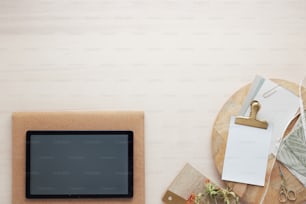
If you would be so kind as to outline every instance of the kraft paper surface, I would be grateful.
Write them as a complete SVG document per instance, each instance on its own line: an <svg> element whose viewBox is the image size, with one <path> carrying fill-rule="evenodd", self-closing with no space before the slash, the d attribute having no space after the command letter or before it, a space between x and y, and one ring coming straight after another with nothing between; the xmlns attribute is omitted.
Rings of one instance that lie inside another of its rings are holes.
<svg viewBox="0 0 306 204"><path fill-rule="evenodd" d="M84 204L88 203L93 204L117 204L121 203L132 204L145 204L144 150L144 113L135 111L114 112L108 111L110 112L17 112L12 114L12 134L13 138L12 145L12 170L12 204L36 204L40 203L49 204ZM105 199L101 198L97 199L26 199L25 194L25 173L26 133L27 130L132 130L134 133L134 194L133 198L115 199Z"/></svg>

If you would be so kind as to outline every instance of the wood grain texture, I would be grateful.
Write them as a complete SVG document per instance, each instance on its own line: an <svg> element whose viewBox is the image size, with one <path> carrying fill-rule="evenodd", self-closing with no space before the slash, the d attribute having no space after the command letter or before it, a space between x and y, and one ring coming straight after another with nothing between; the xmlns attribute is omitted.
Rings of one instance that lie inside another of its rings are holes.
<svg viewBox="0 0 306 204"><path fill-rule="evenodd" d="M145 202L144 147L144 116L143 112L112 112L107 112L42 112L14 113L12 118L13 122L13 140L12 145L13 155L12 194L12 204L36 204L40 203L49 204L82 204L86 203L91 204L144 204ZM130 199L46 199L25 199L25 163L26 131L28 130L132 130L134 133L134 196Z"/></svg>
<svg viewBox="0 0 306 204"><path fill-rule="evenodd" d="M11 113L18 111L86 111L109 110L144 110L146 115L146 204L162 204L161 196L183 165L188 161L214 181L221 184L212 159L211 150L211 131L216 115L225 101L240 87L250 81L258 74L268 78L280 78L298 82L305 73L306 61L306 1L244 0L109 0L1 0L0 5L0 91L1 95L0 116L0 203L12 204L11 180L12 168Z"/></svg>
<svg viewBox="0 0 306 204"><path fill-rule="evenodd" d="M226 144L230 119L231 115L237 115L240 110L244 101L244 99L248 92L250 85L246 85L239 90L231 96L221 109L216 119L213 127L212 136L212 152L215 164L217 168L218 173L222 176L222 173ZM256 186L250 185L231 182L224 182L231 188L240 196L242 201L249 204L255 204L259 203L265 189L268 188L268 190L264 202L266 204L273 204L279 203L278 196L281 181L277 164L278 162L276 161L273 167L273 163L269 162L268 169L271 169L271 177L270 184L265 186L265 188ZM284 167L284 174L288 182L289 187L297 192L297 199L295 203L304 203L306 200L306 190L290 172ZM297 95L298 93L298 88L297 84L288 81L277 79L272 80L278 84L284 87L289 89ZM296 121L296 117L290 124L287 129L284 135L287 135L292 127ZM268 179L266 175L266 184ZM272 159L270 155L269 161Z"/></svg>

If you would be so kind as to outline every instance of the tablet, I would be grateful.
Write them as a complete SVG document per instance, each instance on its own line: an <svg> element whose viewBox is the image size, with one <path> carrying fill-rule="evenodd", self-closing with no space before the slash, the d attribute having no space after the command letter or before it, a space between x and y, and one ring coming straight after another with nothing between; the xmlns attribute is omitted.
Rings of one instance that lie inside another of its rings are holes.
<svg viewBox="0 0 306 204"><path fill-rule="evenodd" d="M133 131L27 131L26 138L26 198L123 198L129 198L133 197Z"/></svg>

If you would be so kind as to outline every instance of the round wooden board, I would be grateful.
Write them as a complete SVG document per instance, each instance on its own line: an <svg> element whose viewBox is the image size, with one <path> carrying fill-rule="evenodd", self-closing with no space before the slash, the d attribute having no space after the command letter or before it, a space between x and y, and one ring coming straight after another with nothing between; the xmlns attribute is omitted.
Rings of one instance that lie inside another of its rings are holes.
<svg viewBox="0 0 306 204"><path fill-rule="evenodd" d="M229 99L224 105L220 111L217 117L213 126L212 135L212 152L214 161L219 175L223 174L222 173L224 158L226 144L230 119L231 116L237 115L241 108L245 98L250 88L250 84L243 87L239 90L232 96ZM226 185L233 189L240 197L242 203L255 204L259 203L260 201L263 190L263 187L256 186L231 182L225 182ZM279 162L277 160L272 170L271 178L267 193L263 203L268 204L274 204L279 203L279 189L281 184L281 180L277 163ZM286 203L297 203L299 204L306 203L306 189L284 166L282 169L287 180L288 187L296 191L297 197L296 201L291 201ZM276 83L290 90L298 96L298 85L294 83L288 81L277 79L271 79ZM284 135L286 136L296 121L296 117L290 124L287 129Z"/></svg>

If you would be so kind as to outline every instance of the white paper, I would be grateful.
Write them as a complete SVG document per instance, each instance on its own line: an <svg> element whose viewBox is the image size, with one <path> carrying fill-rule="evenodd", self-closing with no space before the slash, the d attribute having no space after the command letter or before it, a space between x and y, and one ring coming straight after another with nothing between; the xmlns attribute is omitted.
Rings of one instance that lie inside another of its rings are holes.
<svg viewBox="0 0 306 204"><path fill-rule="evenodd" d="M232 117L231 119L228 137L223 168L222 179L223 180L238 182L262 186L264 185L268 159L269 151L269 147L271 142L272 136L272 125L269 125L268 129L255 128L253 127L238 125L234 123L236 117Z"/></svg>
<svg viewBox="0 0 306 204"><path fill-rule="evenodd" d="M256 117L261 120L266 120L269 124L273 126L273 134L272 132L273 141L271 144L269 152L276 155L281 139L288 125L293 118L297 112L299 107L299 98L290 91L278 85L270 80L265 79L265 80L253 99L259 101L261 107ZM248 116L250 111L250 107L245 114L244 112L244 116ZM247 103L250 104L249 100Z"/></svg>

